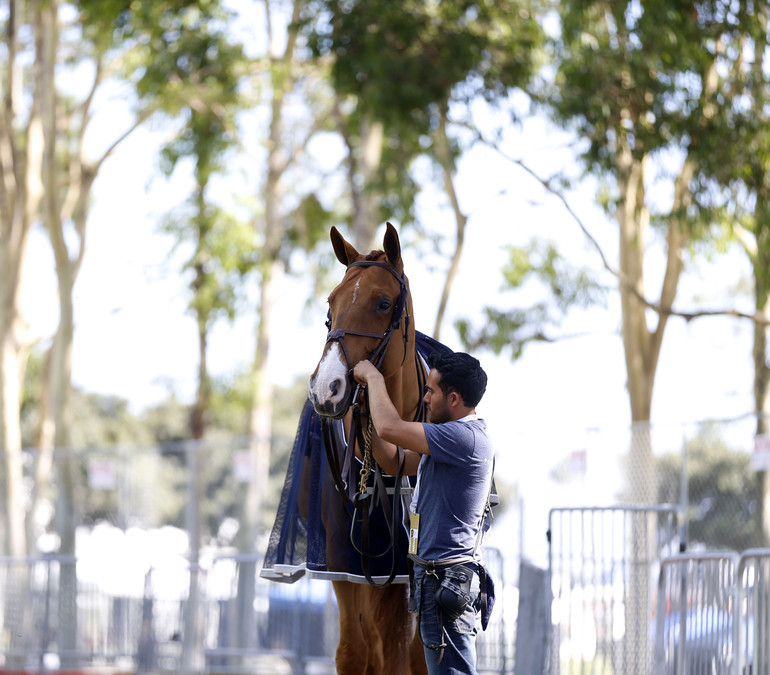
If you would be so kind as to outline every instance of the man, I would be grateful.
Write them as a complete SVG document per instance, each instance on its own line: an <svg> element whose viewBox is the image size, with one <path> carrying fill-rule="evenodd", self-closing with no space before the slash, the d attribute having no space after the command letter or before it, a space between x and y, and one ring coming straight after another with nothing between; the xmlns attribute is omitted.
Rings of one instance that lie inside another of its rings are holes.
<svg viewBox="0 0 770 675"><path fill-rule="evenodd" d="M480 603L491 589L491 583L478 557L484 521L488 511L493 465L493 453L484 421L477 416L475 409L486 389L487 377L478 360L465 353L434 353L427 362L430 367L424 398L428 414L428 423L403 421L389 399L382 376L369 360L360 362L354 368L354 379L367 386L370 412L375 430L372 446L374 457L386 472L396 474L399 446L404 449L404 475L418 475L411 507L410 557L414 563L414 595L420 615L420 627L429 674L476 674L476 621Z"/></svg>

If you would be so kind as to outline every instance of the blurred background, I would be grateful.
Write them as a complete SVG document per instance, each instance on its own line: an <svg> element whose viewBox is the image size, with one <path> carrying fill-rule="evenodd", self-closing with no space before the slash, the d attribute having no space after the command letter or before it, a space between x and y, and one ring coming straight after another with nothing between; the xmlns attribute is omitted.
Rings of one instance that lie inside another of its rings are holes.
<svg viewBox="0 0 770 675"><path fill-rule="evenodd" d="M324 581L282 588L254 578L272 525L306 388L325 341L326 297L344 272L330 249L328 230L336 225L361 252L381 247L385 220L397 226L419 330L479 358L489 374L489 389L479 408L496 442L499 506L488 542L516 611L520 562L547 566L549 513L555 507L674 504L683 515L681 533L689 547L743 549L767 545L770 528L767 338L770 250L767 6L763 3L475 1L381 2L372 0L42 1L0 1L0 89L0 396L2 623L0 647L6 667L46 669L98 664L137 669L209 670L259 636L264 653L296 653L297 638L268 638L267 607L302 596L325 618L333 600ZM490 663L497 673L510 668L515 621L509 620ZM332 634L302 662L325 664L337 638ZM292 618L292 630L307 636L308 613ZM239 578L251 574L250 598L238 598Z"/></svg>

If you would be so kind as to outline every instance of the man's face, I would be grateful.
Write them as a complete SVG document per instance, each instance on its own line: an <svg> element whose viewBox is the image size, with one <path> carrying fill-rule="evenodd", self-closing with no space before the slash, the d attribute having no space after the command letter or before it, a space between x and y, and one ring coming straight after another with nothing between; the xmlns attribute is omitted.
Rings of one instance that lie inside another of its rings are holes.
<svg viewBox="0 0 770 675"><path fill-rule="evenodd" d="M444 423L451 420L448 403L439 385L440 381L440 375L435 369L431 369L428 375L425 391L424 399L428 412L428 422L436 424Z"/></svg>

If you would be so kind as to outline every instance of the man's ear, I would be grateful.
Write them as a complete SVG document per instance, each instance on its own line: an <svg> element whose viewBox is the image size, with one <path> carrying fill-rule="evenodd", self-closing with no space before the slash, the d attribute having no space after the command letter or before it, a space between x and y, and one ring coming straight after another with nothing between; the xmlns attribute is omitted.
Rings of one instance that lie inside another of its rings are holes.
<svg viewBox="0 0 770 675"><path fill-rule="evenodd" d="M447 397L447 402L449 406L462 405L463 401L458 392L452 391Z"/></svg>

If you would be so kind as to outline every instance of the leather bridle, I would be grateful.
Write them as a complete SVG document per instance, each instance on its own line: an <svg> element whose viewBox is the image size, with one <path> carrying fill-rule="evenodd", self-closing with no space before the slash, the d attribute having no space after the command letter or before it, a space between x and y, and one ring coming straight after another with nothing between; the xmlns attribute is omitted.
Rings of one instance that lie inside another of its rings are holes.
<svg viewBox="0 0 770 675"><path fill-rule="evenodd" d="M326 324L328 330L326 343L335 341L339 344L344 356L348 370L348 376L353 382L352 371L355 364L352 364L344 340L345 336L350 335L361 337L369 337L379 339L380 343L376 350L369 356L369 360L379 369L392 336L400 328L403 317L405 323L403 331L404 353L402 360L402 366L406 356L408 340L408 331L410 318L406 304L407 294L406 280L403 274L399 274L390 264L381 261L371 260L362 260L351 263L345 273L354 267L378 267L386 270L396 278L400 285L400 292L390 325L383 334L331 328L331 309L328 314Z"/></svg>

